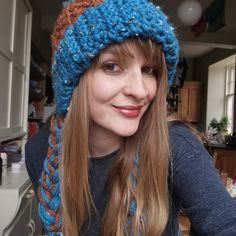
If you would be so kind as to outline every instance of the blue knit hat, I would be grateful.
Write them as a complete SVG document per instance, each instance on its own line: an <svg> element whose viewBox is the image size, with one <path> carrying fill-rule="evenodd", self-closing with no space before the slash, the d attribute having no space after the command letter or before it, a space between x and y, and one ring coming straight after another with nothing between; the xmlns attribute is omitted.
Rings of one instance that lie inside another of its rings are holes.
<svg viewBox="0 0 236 236"><path fill-rule="evenodd" d="M44 162L44 166L39 184L39 189L38 193L39 197L39 214L47 231L47 235L61 235L62 220L60 205L61 207L59 170L59 155L61 148L61 135L63 128L64 116L66 115L73 91L75 87L79 82L80 76L90 67L92 59L98 55L102 50L112 43L123 42L126 38L138 36L142 38L150 38L160 44L165 57L168 73L168 84L171 85L178 59L179 46L172 27L161 10L150 2L145 0L69 0L63 2L64 8L58 18L52 38L53 57L52 74L56 108L56 119L52 119L51 130L51 134L49 138L49 144L48 155ZM129 203L129 214L132 218L136 210L136 202L133 198ZM136 184L136 179L135 174L130 172L130 180L135 189ZM138 168L139 156L134 156L134 167ZM126 229L132 225L132 220L128 219Z"/></svg>
<svg viewBox="0 0 236 236"><path fill-rule="evenodd" d="M53 45L54 51L52 71L53 84L55 96L56 109L56 113L60 115L66 114L70 101L74 87L78 84L81 74L90 67L91 60L110 44L114 42L121 42L130 37L139 36L139 37L150 38L160 44L165 57L168 73L168 83L171 84L175 71L176 65L178 61L179 46L172 27L163 13L160 9L150 2L146 0L106 0L102 1L96 1L101 3L94 4L95 1L87 1L85 8L82 1L80 1L83 8L82 14L77 17L74 22L65 29L61 39L57 41L57 45ZM70 0L62 2L67 3L66 8L74 2ZM87 5L88 2L92 2L91 6Z"/></svg>

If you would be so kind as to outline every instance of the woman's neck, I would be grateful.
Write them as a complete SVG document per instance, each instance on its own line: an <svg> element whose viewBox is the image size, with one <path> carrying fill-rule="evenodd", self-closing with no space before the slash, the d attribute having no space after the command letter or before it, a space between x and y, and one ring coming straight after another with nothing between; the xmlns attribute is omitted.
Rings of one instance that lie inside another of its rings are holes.
<svg viewBox="0 0 236 236"><path fill-rule="evenodd" d="M101 157L109 154L118 149L119 149L120 145L121 137L109 131L105 132L104 133L104 129L101 133L98 129L95 133L94 129L90 134L90 138L89 151L90 157Z"/></svg>

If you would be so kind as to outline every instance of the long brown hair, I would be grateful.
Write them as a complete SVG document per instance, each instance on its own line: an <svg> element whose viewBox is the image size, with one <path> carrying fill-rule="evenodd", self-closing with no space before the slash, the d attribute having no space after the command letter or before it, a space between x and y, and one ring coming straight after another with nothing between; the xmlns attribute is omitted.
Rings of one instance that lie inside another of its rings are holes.
<svg viewBox="0 0 236 236"><path fill-rule="evenodd" d="M119 154L115 162L107 182L109 199L107 205L103 218L101 229L101 234L108 236L118 236L127 235L124 227L127 222L128 208L128 204L131 199L135 199L137 204L137 209L133 218L132 233L136 236L139 229L143 235L153 236L161 235L166 225L168 219L169 205L168 183L169 151L168 137L166 96L167 86L167 74L165 61L160 46L149 39L132 38L126 40L121 44L115 44L111 46L119 58L124 58L128 56L132 56L135 50L139 50L147 61L157 64L159 69L157 93L152 103L142 118L137 132L133 135L124 139L120 147ZM90 219L91 209L95 210L90 191L88 180L89 129L89 117L87 101L86 72L84 77L80 78L80 84L74 89L70 108L65 120L64 129L62 139L62 158L60 167L61 179L61 192L63 224L63 231L65 235L72 236L80 234L84 222ZM137 176L137 185L135 189L129 179L129 175L134 169L134 157L137 152L140 158ZM99 57L95 59L91 68L95 67L99 60Z"/></svg>

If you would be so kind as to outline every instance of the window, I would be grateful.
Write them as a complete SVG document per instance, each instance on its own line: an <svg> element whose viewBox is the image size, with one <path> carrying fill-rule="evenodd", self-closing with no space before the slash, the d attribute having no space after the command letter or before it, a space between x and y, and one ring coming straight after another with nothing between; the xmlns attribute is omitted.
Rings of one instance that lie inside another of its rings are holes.
<svg viewBox="0 0 236 236"><path fill-rule="evenodd" d="M230 124L228 128L229 133L232 133L233 131L233 126L234 108L235 89L235 65L231 65L226 67L226 74L225 99L225 115L229 118Z"/></svg>

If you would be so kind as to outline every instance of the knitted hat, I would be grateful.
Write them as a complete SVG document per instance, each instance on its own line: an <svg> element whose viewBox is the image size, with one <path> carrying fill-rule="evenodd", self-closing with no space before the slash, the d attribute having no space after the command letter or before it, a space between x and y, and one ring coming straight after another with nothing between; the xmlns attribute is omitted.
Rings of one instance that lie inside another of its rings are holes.
<svg viewBox="0 0 236 236"><path fill-rule="evenodd" d="M68 0L63 2L64 8L60 14L56 24L52 38L52 47L53 51L52 64L52 75L55 98L56 112L57 117L62 117L66 115L73 91L84 71L90 67L91 60L98 55L102 50L112 43L121 42L130 37L138 36L142 38L151 38L160 45L165 57L168 73L168 81L169 87L172 82L178 60L178 53L179 49L178 42L174 34L173 29L162 11L148 0ZM51 126L52 130L49 140L49 147L48 156L45 160L39 188L39 214L46 228L51 235L60 234L62 220L60 212L60 192L58 168L59 161L58 156L61 147L61 143L60 139L63 126L63 120L58 120L54 119ZM135 215L136 203L132 201L129 204L129 211L131 215ZM134 158L134 162L137 162L137 158Z"/></svg>
<svg viewBox="0 0 236 236"><path fill-rule="evenodd" d="M151 38L155 41L160 44L165 56L168 72L168 80L170 86L175 70L176 64L178 60L178 53L179 49L177 40L173 32L173 29L167 20L167 18L158 7L146 0L79 0L75 1L71 1L65 6L58 19L52 39L52 45L54 52L53 59L52 74L55 97L56 109L56 113L61 115L66 113L68 108L74 87L78 84L80 75L89 67L92 59L100 53L102 49L114 42L123 42L127 37L138 36L146 38Z"/></svg>

